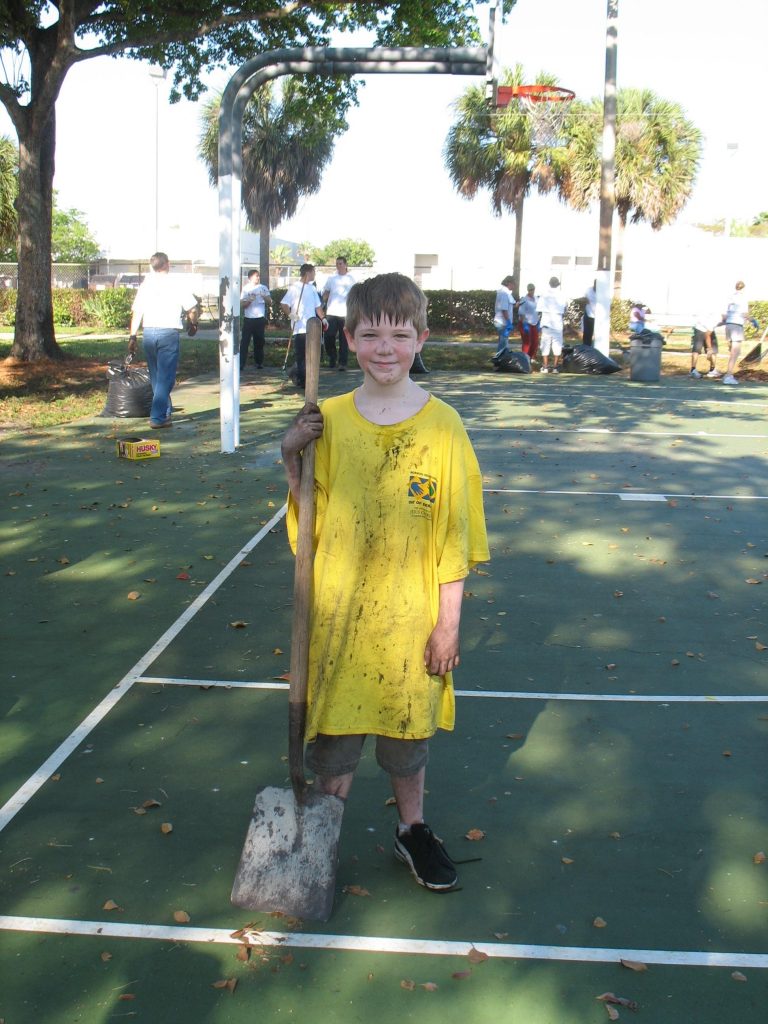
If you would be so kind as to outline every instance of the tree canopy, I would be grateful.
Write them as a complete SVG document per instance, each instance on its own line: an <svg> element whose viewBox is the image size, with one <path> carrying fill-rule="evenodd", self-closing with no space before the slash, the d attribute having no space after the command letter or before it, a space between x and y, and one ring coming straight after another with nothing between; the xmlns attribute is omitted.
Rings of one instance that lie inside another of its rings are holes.
<svg viewBox="0 0 768 1024"><path fill-rule="evenodd" d="M360 267L371 267L375 261L375 251L369 243L361 239L341 238L329 242L323 246L316 246L307 242L299 245L299 252L308 261L319 266L333 266L337 257L344 256L349 266Z"/></svg>

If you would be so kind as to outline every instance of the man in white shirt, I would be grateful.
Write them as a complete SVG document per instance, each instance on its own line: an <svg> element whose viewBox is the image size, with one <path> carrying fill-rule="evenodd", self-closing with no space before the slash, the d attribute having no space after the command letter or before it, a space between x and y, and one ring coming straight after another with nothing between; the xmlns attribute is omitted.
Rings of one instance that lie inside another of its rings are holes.
<svg viewBox="0 0 768 1024"><path fill-rule="evenodd" d="M336 260L336 273L327 279L322 294L322 300L325 305L328 327L324 336L324 343L330 369L337 365L336 337L338 336L338 371L346 371L348 361L348 347L344 329L347 305L347 296L355 280L349 272L346 257L340 255Z"/></svg>
<svg viewBox="0 0 768 1024"><path fill-rule="evenodd" d="M597 303L596 286L596 280L592 285L587 288L585 294L585 306L583 322L583 344L593 345L596 307Z"/></svg>
<svg viewBox="0 0 768 1024"><path fill-rule="evenodd" d="M722 379L723 384L731 385L739 383L733 374L739 358L742 344L744 340L744 327L747 320L757 327L759 323L754 319L749 317L748 304L744 291L746 284L742 281L737 281L734 292L728 304L726 313L721 317L725 323L726 338L729 344L730 353L726 372Z"/></svg>
<svg viewBox="0 0 768 1024"><path fill-rule="evenodd" d="M306 360L306 339L307 321L315 316L324 321L324 311L321 300L314 283L315 277L315 268L312 264L306 263L300 267L300 279L292 284L281 300L281 308L291 319L292 340L295 348L296 366L291 376L294 383L301 389L305 387Z"/></svg>
<svg viewBox="0 0 768 1024"><path fill-rule="evenodd" d="M249 346L253 339L254 361L257 369L263 368L266 319L266 307L271 305L272 301L269 289L260 283L260 271L255 268L249 271L246 282L241 292L240 301L243 312L243 327L240 342L240 368L241 374L246 366Z"/></svg>
<svg viewBox="0 0 768 1024"><path fill-rule="evenodd" d="M537 307L541 317L541 340L540 347L542 358L541 373L549 373L549 355L553 355L554 361L551 373L559 373L559 363L563 346L563 332L564 314L567 304L560 291L560 281L556 276L549 279L549 288L539 299Z"/></svg>
<svg viewBox="0 0 768 1024"><path fill-rule="evenodd" d="M514 279L511 275L507 275L501 282L500 286L496 293L494 312L494 326L498 332L498 341L496 355L500 354L507 346L509 336L513 328L513 314L516 301L512 291Z"/></svg>
<svg viewBox="0 0 768 1024"><path fill-rule="evenodd" d="M130 330L129 351L132 355L136 352L138 331L143 322L143 347L153 390L153 400L150 412L150 427L154 429L171 426L172 406L170 396L175 381L179 355L179 340L183 315L186 315L188 335L192 336L196 333L199 314L198 300L181 275L171 275L168 257L164 252L155 252L150 259L151 272L140 284L133 304Z"/></svg>

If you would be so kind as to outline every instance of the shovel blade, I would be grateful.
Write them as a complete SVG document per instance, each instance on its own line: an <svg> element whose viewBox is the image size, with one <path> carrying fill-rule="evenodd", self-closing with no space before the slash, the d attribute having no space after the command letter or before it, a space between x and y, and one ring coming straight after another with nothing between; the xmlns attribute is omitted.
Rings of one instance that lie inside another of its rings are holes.
<svg viewBox="0 0 768 1024"><path fill-rule="evenodd" d="M326 921L330 916L333 905L340 833L344 804L338 797L309 791L303 802L297 802L293 790L274 787L265 787L257 793L252 815L231 895L232 904L246 909L272 912L279 911L299 918Z"/></svg>

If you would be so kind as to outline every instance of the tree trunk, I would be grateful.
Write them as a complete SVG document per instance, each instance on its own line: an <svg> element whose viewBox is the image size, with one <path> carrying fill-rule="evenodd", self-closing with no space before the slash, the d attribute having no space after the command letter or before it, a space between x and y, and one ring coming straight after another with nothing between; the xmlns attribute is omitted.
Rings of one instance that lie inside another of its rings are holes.
<svg viewBox="0 0 768 1024"><path fill-rule="evenodd" d="M270 225L268 219L265 217L260 219L259 228L259 236L260 240L259 249L261 282L270 288L270 276L269 272L270 252Z"/></svg>
<svg viewBox="0 0 768 1024"><path fill-rule="evenodd" d="M622 289L623 259L626 219L619 214L617 218L618 223L614 239L615 260L614 267L614 278L613 299L621 299Z"/></svg>
<svg viewBox="0 0 768 1024"><path fill-rule="evenodd" d="M520 284L521 262L524 198L522 195L515 203L514 207L515 225L515 234L513 268L512 274L513 280L513 292L516 299L520 299Z"/></svg>

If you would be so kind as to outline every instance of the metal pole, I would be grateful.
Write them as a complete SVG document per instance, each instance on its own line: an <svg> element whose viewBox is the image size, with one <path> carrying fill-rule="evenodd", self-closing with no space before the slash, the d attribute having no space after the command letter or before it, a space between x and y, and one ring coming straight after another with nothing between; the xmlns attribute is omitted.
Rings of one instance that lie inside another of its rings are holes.
<svg viewBox="0 0 768 1024"><path fill-rule="evenodd" d="M612 293L612 229L615 204L615 156L617 89L616 85L617 71L618 0L607 0L606 59L605 68L604 115L603 121L599 242L596 281L597 304L596 309L594 346L605 355L609 354L610 336L610 313Z"/></svg>
<svg viewBox="0 0 768 1024"><path fill-rule="evenodd" d="M222 95L219 117L218 183L219 187L219 257L220 279L219 293L220 407L221 451L232 454L239 443L239 367L240 215L242 140L242 115L248 99L259 86L272 79L289 74L317 74L329 76L340 74L404 73L471 75L482 76L487 72L488 54L486 48L410 48L390 49L308 47L271 51L254 58L242 65L231 78Z"/></svg>

